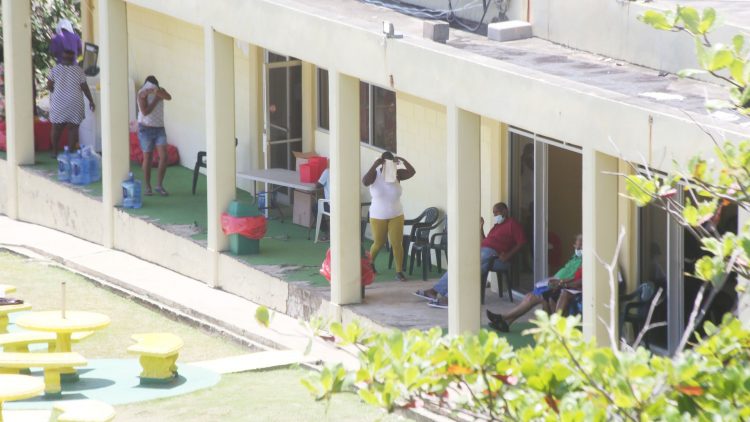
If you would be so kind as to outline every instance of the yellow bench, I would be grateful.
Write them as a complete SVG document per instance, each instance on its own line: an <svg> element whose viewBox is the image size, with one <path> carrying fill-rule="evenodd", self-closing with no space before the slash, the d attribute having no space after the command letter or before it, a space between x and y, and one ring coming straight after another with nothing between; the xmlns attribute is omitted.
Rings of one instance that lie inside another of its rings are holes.
<svg viewBox="0 0 750 422"><path fill-rule="evenodd" d="M60 370L65 368L85 366L87 363L86 359L79 354L74 352L64 353L20 353L0 352L0 373L12 374L19 373L20 370L31 367L38 368L42 368L44 372L45 390L45 396L54 398L61 396L61 377Z"/></svg>
<svg viewBox="0 0 750 422"><path fill-rule="evenodd" d="M4 305L0 306L0 333L6 333L9 320L8 314L15 312L30 310L31 309L31 305L27 303L22 304L8 305Z"/></svg>
<svg viewBox="0 0 750 422"><path fill-rule="evenodd" d="M46 343L48 346L48 351L53 351L57 340L56 334L49 332L26 331L0 334L0 347L2 347L4 352L29 352L29 344L35 344ZM74 342L78 342L94 334L91 330L86 332L77 332L72 334L71 339Z"/></svg>
<svg viewBox="0 0 750 422"><path fill-rule="evenodd" d="M12 285L6 284L0 284L0 294L5 294L12 293L16 291L16 287Z"/></svg>
<svg viewBox="0 0 750 422"><path fill-rule="evenodd" d="M139 354L142 371L140 375L141 384L170 382L177 377L177 370L176 361L178 357L179 350L183 347L183 340L179 337L170 333L147 333L145 334L135 334L131 338L138 343L127 348L127 351L132 354Z"/></svg>
<svg viewBox="0 0 750 422"><path fill-rule="evenodd" d="M115 410L108 404L100 401L92 400L78 400L69 402L57 402L54 406L50 422L107 422L115 419Z"/></svg>

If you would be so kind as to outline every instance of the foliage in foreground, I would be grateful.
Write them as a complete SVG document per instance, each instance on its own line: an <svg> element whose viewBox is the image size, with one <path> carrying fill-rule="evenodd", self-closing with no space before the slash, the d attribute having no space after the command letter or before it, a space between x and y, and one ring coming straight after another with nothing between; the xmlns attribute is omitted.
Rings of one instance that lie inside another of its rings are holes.
<svg viewBox="0 0 750 422"><path fill-rule="evenodd" d="M750 141L720 143L714 139L715 159L695 157L686 168L665 177L636 169L636 174L626 176L628 194L640 206L651 204L665 209L674 220L700 241L705 254L696 263L694 277L703 281L683 337L673 357L657 356L642 348L618 350L583 341L577 317L566 318L537 311L536 328L527 331L535 337L535 346L514 350L502 336L483 330L475 335L443 336L440 329L372 334L363 331L355 322L345 327L333 323L330 329L341 346L356 347L361 369L349 372L342 365L330 365L320 373L302 381L318 399L328 399L335 393L356 388L362 400L391 412L399 408L419 406L428 403L445 410L466 412L482 420L750 420L750 334L735 317L727 313L719 327L703 319L716 294L726 286L731 274L750 278L750 222L735 233L719 233L714 221L723 207L731 205L750 213ZM680 72L684 78L704 72L727 83L729 99L711 100L706 106L731 110L742 115L750 115L750 68L746 38L741 34L734 37L730 46L709 41L708 34L717 21L713 8L700 13L693 8L678 6L675 12L646 12L640 19L658 30L689 33L694 39L701 69ZM702 335L694 334L694 329L702 324ZM694 341L691 349L685 350L690 340Z"/></svg>
<svg viewBox="0 0 750 422"><path fill-rule="evenodd" d="M720 328L707 322L706 337L700 345L674 358L653 355L643 348L626 352L600 347L583 340L578 317L565 318L537 311L536 328L528 330L535 338L536 346L514 350L504 338L491 331L482 330L476 335L444 336L438 328L425 332L416 330L371 334L363 331L355 322L345 326L333 324L331 329L340 345L359 345L360 370L348 371L339 364L326 367L322 372L303 380L304 385L319 399L329 399L333 394L354 389L365 402L391 412L399 408L419 406L428 403L447 410L467 412L483 420L666 420L697 419L748 420L750 414L750 347L750 331L743 329L740 322L728 315Z"/></svg>

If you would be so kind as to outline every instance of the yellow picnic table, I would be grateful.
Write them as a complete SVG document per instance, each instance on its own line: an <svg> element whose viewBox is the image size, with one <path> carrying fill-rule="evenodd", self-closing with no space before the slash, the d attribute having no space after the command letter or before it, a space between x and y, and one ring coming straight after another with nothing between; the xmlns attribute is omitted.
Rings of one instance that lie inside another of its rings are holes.
<svg viewBox="0 0 750 422"><path fill-rule="evenodd" d="M16 287L12 285L6 284L0 284L0 295L5 294L11 293L16 291Z"/></svg>
<svg viewBox="0 0 750 422"><path fill-rule="evenodd" d="M82 311L66 311L64 319L61 311L43 311L39 312L33 312L20 316L15 323L22 328L38 331L51 332L56 333L57 339L55 352L71 352L71 336L73 332L88 331L95 331L104 328L110 324L110 318L106 315L94 312Z"/></svg>
<svg viewBox="0 0 750 422"><path fill-rule="evenodd" d="M51 332L56 333L57 342L56 340L55 352L72 352L71 337L73 332L90 331L96 331L104 328L110 324L110 318L106 315L94 312L84 311L66 311L64 319L61 311L49 311L33 312L23 315L16 320L16 325L26 329L38 331ZM60 371L64 375L69 374L76 374L75 368L65 368Z"/></svg>
<svg viewBox="0 0 750 422"><path fill-rule="evenodd" d="M41 379L25 375L9 374L0 374L0 422L3 420L2 411L3 402L8 401L20 400L36 396L44 391L44 383Z"/></svg>
<svg viewBox="0 0 750 422"><path fill-rule="evenodd" d="M29 310L31 309L31 305L27 303L11 305L0 305L0 333L7 333L7 328L9 320L8 314L14 312Z"/></svg>

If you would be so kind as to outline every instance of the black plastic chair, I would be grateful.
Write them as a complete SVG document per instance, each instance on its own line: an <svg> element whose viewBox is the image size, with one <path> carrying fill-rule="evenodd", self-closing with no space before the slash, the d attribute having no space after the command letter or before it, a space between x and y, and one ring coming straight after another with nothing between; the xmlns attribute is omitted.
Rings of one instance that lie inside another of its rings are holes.
<svg viewBox="0 0 750 422"><path fill-rule="evenodd" d="M631 323L635 334L637 335L645 325L648 314L652 301L656 294L657 290L656 285L652 282L647 281L640 284L635 291L625 295L620 296L620 306L621 310L620 317L620 331L622 332L626 323ZM660 302L664 299L662 295Z"/></svg>
<svg viewBox="0 0 750 422"><path fill-rule="evenodd" d="M407 258L409 253L409 249L411 245L411 240L415 234L415 229L420 225L425 225L429 226L435 224L439 217L439 210L435 207L429 207L422 212L418 217L404 221L404 227L411 226L410 234L406 235L406 234L402 236L403 258L402 262L406 265ZM388 269L392 268L393 262L393 250L390 244L388 245L389 251L389 262Z"/></svg>
<svg viewBox="0 0 750 422"><path fill-rule="evenodd" d="M411 245L409 269L409 274L412 275L415 261L422 267L422 279L427 281L427 273L431 271L431 256L432 244L430 241L430 235L431 231L436 229L443 223L440 219L430 226L425 223L421 223L414 225L414 235L410 240Z"/></svg>
<svg viewBox="0 0 750 422"><path fill-rule="evenodd" d="M192 194L195 195L197 182L201 167L206 169L207 165L206 160L206 155L207 155L206 151L199 151L197 154L196 162L194 166L192 185ZM238 140L239 139L235 138L235 148L238 144Z"/></svg>
<svg viewBox="0 0 750 422"><path fill-rule="evenodd" d="M196 162L194 166L192 185L192 194L195 195L197 182L201 167L206 168L206 163L205 159L207 153L204 151L198 151Z"/></svg>
<svg viewBox="0 0 750 422"><path fill-rule="evenodd" d="M448 255L448 219L447 214L443 219L443 228L442 232L435 233L431 236L430 240L430 244L431 250L435 251L436 262L437 266L438 273L442 273L442 254L445 253L446 261L447 263Z"/></svg>
<svg viewBox="0 0 750 422"><path fill-rule="evenodd" d="M498 293L500 298L503 298L503 280L505 280L505 284L507 288L510 303L513 303L512 285L511 284L510 269L502 270L491 270L494 266L495 260L499 258L495 257L490 265L490 272L495 272L498 282ZM486 280L480 280L481 304L485 304L485 293L487 282Z"/></svg>

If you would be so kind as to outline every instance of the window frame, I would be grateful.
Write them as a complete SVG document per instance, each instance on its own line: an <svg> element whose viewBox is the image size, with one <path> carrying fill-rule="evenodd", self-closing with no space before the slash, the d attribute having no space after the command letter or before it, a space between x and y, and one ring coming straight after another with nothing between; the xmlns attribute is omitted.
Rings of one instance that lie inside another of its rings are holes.
<svg viewBox="0 0 750 422"><path fill-rule="evenodd" d="M395 141L396 147L396 151L392 151L374 144L374 127L373 123L374 119L374 87L391 92L396 96L396 92L382 86L364 81L360 81L368 86L368 111L367 115L368 123L368 138L367 142L360 139L360 143L378 151L383 152L388 151L394 154L397 153L398 140L397 131ZM394 118L397 123L397 113L394 109L395 114Z"/></svg>
<svg viewBox="0 0 750 422"><path fill-rule="evenodd" d="M321 113L323 109L321 105L321 72L325 72L327 87L330 82L328 70L326 68L316 67L316 104L317 108L316 113L316 129L320 131L328 133L330 130L330 99L327 92L326 95L326 116L328 120L325 128L321 123Z"/></svg>

